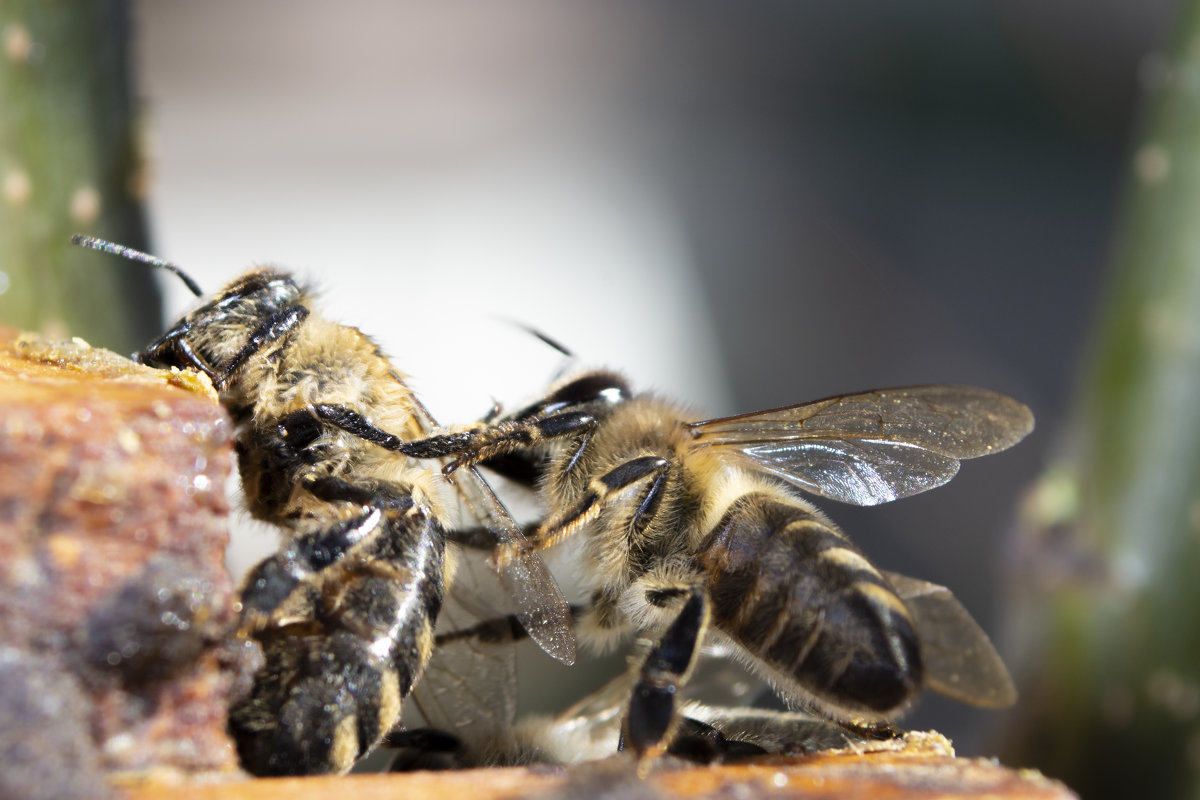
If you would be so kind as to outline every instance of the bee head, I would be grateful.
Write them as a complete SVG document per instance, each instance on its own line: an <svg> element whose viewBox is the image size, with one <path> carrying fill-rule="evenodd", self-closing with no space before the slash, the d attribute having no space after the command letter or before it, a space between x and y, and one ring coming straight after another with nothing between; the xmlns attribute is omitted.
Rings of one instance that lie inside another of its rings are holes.
<svg viewBox="0 0 1200 800"><path fill-rule="evenodd" d="M219 385L250 354L260 349L272 339L272 327L286 321L288 313L296 309L303 290L289 274L273 269L256 269L242 276L180 319L157 340L134 356L137 361L156 368L189 367L203 371Z"/></svg>
<svg viewBox="0 0 1200 800"><path fill-rule="evenodd" d="M623 377L615 373L606 371L593 371L567 380L551 390L547 396L535 404L515 415L516 419L545 415L567 410L577 410L603 414L606 410L628 399L631 395L629 386Z"/></svg>

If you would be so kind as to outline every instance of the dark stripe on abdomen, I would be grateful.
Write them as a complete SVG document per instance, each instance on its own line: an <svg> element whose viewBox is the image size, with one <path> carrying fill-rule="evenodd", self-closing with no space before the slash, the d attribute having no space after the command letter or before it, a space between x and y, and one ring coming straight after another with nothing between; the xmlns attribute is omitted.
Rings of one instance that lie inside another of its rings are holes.
<svg viewBox="0 0 1200 800"><path fill-rule="evenodd" d="M886 713L907 702L920 688L922 672L917 634L906 608L873 566L831 525L800 504L788 503L766 494L750 494L733 503L696 557L707 571L714 624L775 670L791 677L806 691L839 706L867 712Z"/></svg>

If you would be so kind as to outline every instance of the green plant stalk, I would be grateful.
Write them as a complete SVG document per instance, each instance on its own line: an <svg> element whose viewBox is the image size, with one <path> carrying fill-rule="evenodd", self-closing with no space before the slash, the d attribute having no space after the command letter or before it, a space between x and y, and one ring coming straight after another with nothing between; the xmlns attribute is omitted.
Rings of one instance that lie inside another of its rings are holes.
<svg viewBox="0 0 1200 800"><path fill-rule="evenodd" d="M146 232L140 201L146 173L139 157L128 67L129 19L125 3L114 0L67 4L20 0L0 2L0 291L0 323L57 335L76 335L96 344L127 352L145 344L161 329L159 292L150 273L69 245L72 233L88 233L144 249Z"/></svg>
<svg viewBox="0 0 1200 800"><path fill-rule="evenodd" d="M1023 712L1007 736L1007 761L1039 767L1089 797L1200 797L1200 2L1189 0L1183 7L1170 60L1155 71L1144 136L1135 153L1127 205L1115 245L1113 270L1076 402L1068 455L1036 488L1034 497L1045 496L1054 482L1066 485L1074 501L1067 515L1030 514L1021 548L1039 594L1026 591L1017 615L1016 635L1034 655L1025 661Z"/></svg>

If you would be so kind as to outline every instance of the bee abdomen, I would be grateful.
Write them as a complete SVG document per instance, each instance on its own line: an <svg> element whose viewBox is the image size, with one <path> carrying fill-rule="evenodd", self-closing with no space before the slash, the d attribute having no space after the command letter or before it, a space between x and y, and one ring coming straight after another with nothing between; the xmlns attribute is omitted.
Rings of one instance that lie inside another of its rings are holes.
<svg viewBox="0 0 1200 800"><path fill-rule="evenodd" d="M919 690L923 676L917 634L908 611L877 570L828 522L803 505L784 502L767 495L750 494L731 505L697 556L707 571L714 623L774 672L820 702L866 714L882 715L899 708Z"/></svg>
<svg viewBox="0 0 1200 800"><path fill-rule="evenodd" d="M419 677L432 651L434 626L442 604L444 585L444 532L437 522L410 504L386 503L383 497L379 528L351 555L345 554L327 569L342 571L339 581L322 581L324 591L314 596L307 622L259 632L267 662L256 678L252 694L231 711L230 724L244 768L256 775L312 774L344 771L382 739L399 721L402 701ZM339 540L339 525L329 527L331 545Z"/></svg>
<svg viewBox="0 0 1200 800"><path fill-rule="evenodd" d="M266 664L255 684L252 696L235 707L230 714L230 727L236 741L242 766L255 775L290 775L345 771L351 766L361 753L382 735L383 708L392 698L399 703L395 671L382 659L370 655L367 642L347 631L299 637L285 633L263 638Z"/></svg>

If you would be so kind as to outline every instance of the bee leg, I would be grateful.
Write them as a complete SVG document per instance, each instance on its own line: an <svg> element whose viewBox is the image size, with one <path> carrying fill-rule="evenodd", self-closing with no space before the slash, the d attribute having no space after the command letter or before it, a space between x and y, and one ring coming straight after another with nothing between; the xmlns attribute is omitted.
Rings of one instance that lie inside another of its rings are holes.
<svg viewBox="0 0 1200 800"><path fill-rule="evenodd" d="M367 507L366 511L354 514L323 528L295 536L275 553L256 564L243 582L241 592L243 636L266 627L275 611L286 604L319 573L342 560L369 538L379 527L385 514L401 515L410 514L414 506L411 496L385 486L352 484L339 478L327 477L309 483L306 488L318 499L329 501L344 501Z"/></svg>
<svg viewBox="0 0 1200 800"><path fill-rule="evenodd" d="M583 412L564 412L526 419L476 427L407 442L374 426L358 412L343 405L313 404L312 411L320 419L374 444L416 458L432 458L455 457L454 468L471 465L494 456L538 445L548 440L567 436L590 433L597 424L595 418Z"/></svg>
<svg viewBox="0 0 1200 800"><path fill-rule="evenodd" d="M722 757L726 760L765 753L782 754L807 753L862 745L871 738L861 731L853 730L844 723L822 718L809 712L740 707L723 707L689 703L685 713L700 718L702 725L709 725L720 731L730 750ZM670 752L674 753L674 742Z"/></svg>
<svg viewBox="0 0 1200 800"><path fill-rule="evenodd" d="M651 649L642 663L638 680L633 690L623 729L622 741L633 749L641 766L665 751L679 726L676 704L678 692L690 673L709 620L708 600L702 588L692 587L688 599L674 620Z"/></svg>
<svg viewBox="0 0 1200 800"><path fill-rule="evenodd" d="M400 437L378 428L359 412L344 405L330 404L312 404L311 411L318 419L378 446L417 458L437 458L468 453L484 447L483 441L497 437L493 426L484 426L431 437L413 442L406 442ZM524 434L513 429L507 434L518 439ZM525 445L519 441L514 448Z"/></svg>
<svg viewBox="0 0 1200 800"><path fill-rule="evenodd" d="M147 348L134 354L134 361L152 366L161 360L170 363L186 364L205 374L213 381L217 378L218 373L191 345L189 337L192 331L192 325L186 319L161 336Z"/></svg>
<svg viewBox="0 0 1200 800"><path fill-rule="evenodd" d="M495 531L487 527L472 527L450 530L447 534L449 540L456 544L473 550L490 551L496 547L497 541Z"/></svg>
<svg viewBox="0 0 1200 800"><path fill-rule="evenodd" d="M267 346L291 335L299 324L310 315L309 309L300 305L291 305L271 315L251 334L247 342L236 354L222 373L213 378L214 385L219 387L232 375L244 365L246 361Z"/></svg>
<svg viewBox="0 0 1200 800"><path fill-rule="evenodd" d="M859 736L866 740L883 741L898 739L903 736L903 730L888 722L852 721L842 723L851 733Z"/></svg>
<svg viewBox="0 0 1200 800"><path fill-rule="evenodd" d="M597 424L596 419L589 414L571 411L471 428L414 441L406 441L375 426L357 411L342 405L315 404L310 408L317 418L378 446L415 458L430 459L453 457L443 472L448 475L461 468L521 450L535 447L549 440L570 436L581 436L581 441L567 468L572 466L590 439Z"/></svg>
<svg viewBox="0 0 1200 800"><path fill-rule="evenodd" d="M727 738L722 731L710 724L684 715L667 749L668 754L686 760L703 764L733 761L768 753L765 749L748 741Z"/></svg>
<svg viewBox="0 0 1200 800"><path fill-rule="evenodd" d="M526 638L529 634L514 614L484 620L472 626L439 634L435 637L434 644L435 648L443 647L459 641L472 641L482 644L505 644Z"/></svg>
<svg viewBox="0 0 1200 800"><path fill-rule="evenodd" d="M542 473L541 457L536 450L525 448L497 454L479 460L479 464L490 471L518 485L531 489L535 489ZM570 473L589 444L595 429L595 425L585 425L575 432L580 434L577 442L573 444L573 450L566 463L565 471ZM451 468L456 469L457 465L451 464Z"/></svg>
<svg viewBox="0 0 1200 800"><path fill-rule="evenodd" d="M496 425L433 437L417 442L410 442L397 449L411 457L422 458L454 456L442 472L448 476L458 469L498 456L538 446L550 440L572 436L581 437L569 468L589 441L598 423L594 417L584 412L568 411L528 419L500 423Z"/></svg>
<svg viewBox="0 0 1200 800"><path fill-rule="evenodd" d="M398 750L388 767L388 772L441 771L466 767L463 741L453 734L434 728L418 728L409 730L390 732L380 745Z"/></svg>
<svg viewBox="0 0 1200 800"><path fill-rule="evenodd" d="M373 425L361 413L344 405L328 404L313 404L309 409L316 418L371 443L389 450L400 450L405 444L404 440Z"/></svg>
<svg viewBox="0 0 1200 800"><path fill-rule="evenodd" d="M645 456L626 461L591 482L581 498L571 507L557 517L550 520L529 536L523 546L530 550L546 548L558 543L598 515L608 500L639 482L650 481L650 485L640 500L630 519L630 530L636 533L644 530L658 510L670 465L666 459L653 456ZM506 557L502 548L500 556L502 562Z"/></svg>
<svg viewBox="0 0 1200 800"><path fill-rule="evenodd" d="M489 409L483 416L480 421L486 425L491 425L503 414L503 405L497 400L493 399L492 405Z"/></svg>

